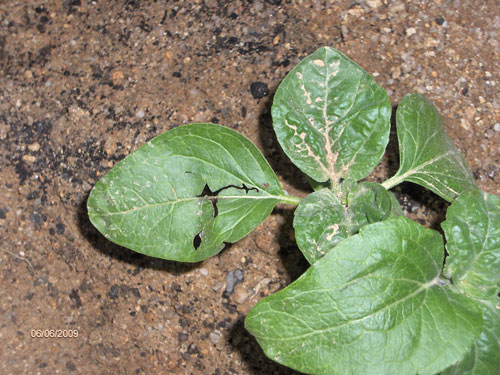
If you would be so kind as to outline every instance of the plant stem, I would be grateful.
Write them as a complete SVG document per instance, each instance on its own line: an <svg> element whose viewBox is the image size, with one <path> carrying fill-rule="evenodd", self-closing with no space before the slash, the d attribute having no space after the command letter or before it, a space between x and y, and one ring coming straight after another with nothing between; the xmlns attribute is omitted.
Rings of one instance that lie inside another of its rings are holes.
<svg viewBox="0 0 500 375"><path fill-rule="evenodd" d="M297 205L301 202L302 199L299 197L288 195L281 195L279 196L280 202L288 204Z"/></svg>

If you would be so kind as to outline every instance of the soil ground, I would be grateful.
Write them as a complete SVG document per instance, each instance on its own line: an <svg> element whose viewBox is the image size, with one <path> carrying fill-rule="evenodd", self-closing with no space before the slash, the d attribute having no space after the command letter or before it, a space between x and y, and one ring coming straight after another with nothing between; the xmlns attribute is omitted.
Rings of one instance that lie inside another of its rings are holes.
<svg viewBox="0 0 500 375"><path fill-rule="evenodd" d="M305 270L306 263L295 246L291 224L294 208L280 205L251 235L224 250L220 255L198 264L187 265L145 257L106 241L88 222L85 202L93 184L121 159L149 139L177 125L192 122L215 122L234 128L255 142L267 157L288 192L304 197L308 192L306 181L280 150L272 130L269 112L273 93L286 73L304 57L325 44L339 49L374 75L377 82L387 89L395 106L405 93L421 92L439 107L448 133L466 158L481 189L500 195L500 80L500 2L493 0L444 0L409 2L386 0L348 1L213 0L181 1L98 1L76 0L52 1L0 1L0 277L2 285L0 292L0 374L295 374L267 359L243 326L244 316L259 299L284 287ZM413 185L403 185L396 192L408 215L435 229L443 219L445 202ZM381 181L397 169L396 143L393 137L386 157L370 178ZM31 338L31 329L78 329L78 338ZM253 82L262 82L268 89L259 92L250 90ZM233 289L231 280L241 281Z"/></svg>

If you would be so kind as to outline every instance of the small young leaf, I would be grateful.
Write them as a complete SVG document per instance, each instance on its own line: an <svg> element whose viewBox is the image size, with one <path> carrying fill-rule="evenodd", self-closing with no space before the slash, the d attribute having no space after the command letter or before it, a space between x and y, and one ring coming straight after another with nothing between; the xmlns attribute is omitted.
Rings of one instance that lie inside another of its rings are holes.
<svg viewBox="0 0 500 375"><path fill-rule="evenodd" d="M361 182L348 196L348 205L349 209L352 213L352 217L351 222L356 224L359 228L364 225L381 221L391 218L395 218L399 216L403 216L403 212L399 203L393 193L388 191L380 184L373 182Z"/></svg>
<svg viewBox="0 0 500 375"><path fill-rule="evenodd" d="M387 189L404 181L410 181L429 189L443 198L450 201L463 191L477 188L475 181L462 155L444 131L441 117L435 106L422 96L417 94L409 94L402 99L397 109L396 116L397 133L400 152L400 167L396 174L390 179L383 183Z"/></svg>
<svg viewBox="0 0 500 375"><path fill-rule="evenodd" d="M455 285L469 295L480 298L488 298L497 294L500 289L500 197L477 190L463 192L448 208L446 219L442 225L447 241L446 247L449 254L445 264L444 274L452 279Z"/></svg>
<svg viewBox="0 0 500 375"><path fill-rule="evenodd" d="M491 300L485 301L478 301L483 311L483 329L480 335L474 342L470 349L464 355L459 362L442 372L441 375L496 375L500 374L500 299L495 296Z"/></svg>
<svg viewBox="0 0 500 375"><path fill-rule="evenodd" d="M280 144L287 155L303 172L318 182L331 180L333 185L337 185L341 178L352 178L358 180L367 176L380 161L388 141L390 124L391 106L386 92L374 82L372 77L358 65L333 48L323 47L300 62L284 79L275 94L272 108L273 126Z"/></svg>
<svg viewBox="0 0 500 375"><path fill-rule="evenodd" d="M295 232L295 237L299 248L310 264L313 264L316 260L320 258L337 243L349 235L349 229L346 223L346 214L342 205L338 199L332 191L328 189L323 189L310 194L304 199L301 202L295 211L293 224Z"/></svg>
<svg viewBox="0 0 500 375"><path fill-rule="evenodd" d="M379 184L370 182L362 182L349 193L347 206L343 205L331 190L325 189L314 192L305 198L296 209L293 223L298 246L311 265L340 241L358 232L360 227L372 223L399 216L403 214L399 204L393 194Z"/></svg>
<svg viewBox="0 0 500 375"><path fill-rule="evenodd" d="M368 374L434 374L458 361L479 335L482 328L482 313L473 300L454 292L439 278L444 252L442 238L437 232L423 227L404 217L400 217L362 227L360 233L342 241L314 264L296 281L283 290L262 300L252 309L245 322L247 329L252 333L269 357L296 370L311 374L351 375Z"/></svg>
<svg viewBox="0 0 500 375"><path fill-rule="evenodd" d="M214 255L222 249L224 242L234 242L245 236L266 218L279 200L286 198L274 173L261 153L248 139L233 130L214 124L190 124L173 129L155 138L116 165L107 175L97 182L88 199L88 211L91 222L109 240L138 252L155 257L186 262L197 262ZM217 195L202 194L206 186Z"/></svg>

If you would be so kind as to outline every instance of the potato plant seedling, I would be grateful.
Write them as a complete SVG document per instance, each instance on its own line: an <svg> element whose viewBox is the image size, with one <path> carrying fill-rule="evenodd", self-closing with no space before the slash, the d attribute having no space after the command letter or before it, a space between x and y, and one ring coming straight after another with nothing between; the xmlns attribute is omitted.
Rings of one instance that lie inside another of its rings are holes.
<svg viewBox="0 0 500 375"><path fill-rule="evenodd" d="M282 290L261 300L250 312L245 321L246 329L254 335L268 357L289 367L308 374L500 374L500 197L479 191L464 158L445 133L438 110L422 96L411 93L403 98L397 108L396 123L401 163L396 174L383 183L361 182L381 160L388 142L392 107L387 94L366 71L335 49L324 47L301 61L285 78L276 92L272 108L273 125L279 143L290 160L308 177L314 192L303 199L286 194L273 171L257 147L239 133L219 125L204 123L179 126L153 139L119 163L95 185L88 199L88 214L93 225L111 241L149 256L185 262L199 262L220 252L226 243L233 243L247 235L269 215L278 202L297 205L293 222L298 246L310 264L309 269L297 280ZM451 203L442 227L446 241L446 251L442 235L406 218L390 188L404 181L420 184Z"/></svg>

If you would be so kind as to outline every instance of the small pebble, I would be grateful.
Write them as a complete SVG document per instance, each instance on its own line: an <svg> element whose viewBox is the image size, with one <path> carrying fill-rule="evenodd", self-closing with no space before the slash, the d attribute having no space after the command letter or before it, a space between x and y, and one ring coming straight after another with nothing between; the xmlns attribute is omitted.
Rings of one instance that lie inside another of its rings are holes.
<svg viewBox="0 0 500 375"><path fill-rule="evenodd" d="M252 83L250 88L252 95L255 99L259 99L264 97L268 95L269 94L269 90L267 84L263 82L257 81L259 82L254 82Z"/></svg>
<svg viewBox="0 0 500 375"><path fill-rule="evenodd" d="M124 75L123 72L119 71L115 71L114 73L113 71L112 77L113 81L120 81L124 79Z"/></svg>
<svg viewBox="0 0 500 375"><path fill-rule="evenodd" d="M493 125L493 129L495 132L499 132L500 130L500 123L495 123L494 127Z"/></svg>
<svg viewBox="0 0 500 375"><path fill-rule="evenodd" d="M178 341L181 343L187 341L189 338L189 336L187 332L185 331L181 332L179 332L178 335Z"/></svg>
<svg viewBox="0 0 500 375"><path fill-rule="evenodd" d="M28 147L29 150L33 152L36 152L40 150L40 144L37 142L33 142L35 143L30 144Z"/></svg>
<svg viewBox="0 0 500 375"><path fill-rule="evenodd" d="M391 38L391 37L386 34L384 34L380 37L380 41L384 44L390 44Z"/></svg>
<svg viewBox="0 0 500 375"><path fill-rule="evenodd" d="M416 33L416 29L413 27L409 27L411 28L406 29L406 33L408 37L409 37L415 34Z"/></svg>
<svg viewBox="0 0 500 375"><path fill-rule="evenodd" d="M249 294L246 290L242 285L237 285L239 286L235 287L234 294L233 296L235 301L239 304L241 304L243 303L248 299L249 295Z"/></svg>
<svg viewBox="0 0 500 375"><path fill-rule="evenodd" d="M473 118L476 112L475 108L473 107L468 107L465 109L465 113L468 118L471 119Z"/></svg>
<svg viewBox="0 0 500 375"><path fill-rule="evenodd" d="M141 118L143 118L145 114L144 113L142 110L138 110L136 113L136 117Z"/></svg>
<svg viewBox="0 0 500 375"><path fill-rule="evenodd" d="M242 282L244 279L244 274L242 270L240 269L236 269L234 272L234 276L235 276L238 282Z"/></svg>
<svg viewBox="0 0 500 375"><path fill-rule="evenodd" d="M401 75L401 69L398 65L398 67L396 67L392 73L392 78L394 79L398 79Z"/></svg>
<svg viewBox="0 0 500 375"><path fill-rule="evenodd" d="M36 157L31 155L23 155L22 160L29 163L32 163L36 161Z"/></svg>
<svg viewBox="0 0 500 375"><path fill-rule="evenodd" d="M115 284L116 285L112 285L108 292L108 297L111 299L117 299L119 295L119 286Z"/></svg>
<svg viewBox="0 0 500 375"><path fill-rule="evenodd" d="M443 25L445 21L445 19L441 17L437 17L439 18L436 18L436 23L439 25Z"/></svg>
<svg viewBox="0 0 500 375"><path fill-rule="evenodd" d="M371 8L373 8L375 9L381 6L382 4L381 0L366 0L366 4Z"/></svg>
<svg viewBox="0 0 500 375"><path fill-rule="evenodd" d="M175 317L176 313L174 310L169 309L165 311L164 315L165 319L169 320Z"/></svg>
<svg viewBox="0 0 500 375"><path fill-rule="evenodd" d="M211 332L209 335L209 339L212 344L218 344L222 342L223 337L219 332L215 331L216 332Z"/></svg>
<svg viewBox="0 0 500 375"><path fill-rule="evenodd" d="M225 291L230 294L232 294L234 291L234 287L236 283L236 282L233 271L229 271L226 276L226 286Z"/></svg>
<svg viewBox="0 0 500 375"><path fill-rule="evenodd" d="M394 13L404 12L405 10L405 6L404 2L400 1L393 1L389 6L389 12Z"/></svg>
<svg viewBox="0 0 500 375"><path fill-rule="evenodd" d="M225 290L230 296L234 291L234 287L238 284L244 280L244 274L242 270L238 269L237 270L228 272L226 278L226 286Z"/></svg>

